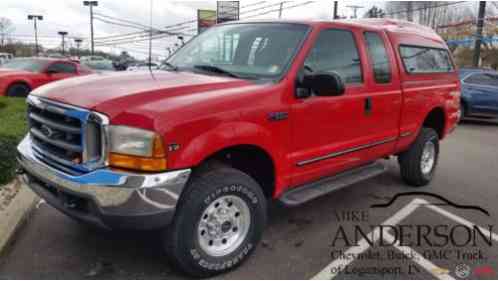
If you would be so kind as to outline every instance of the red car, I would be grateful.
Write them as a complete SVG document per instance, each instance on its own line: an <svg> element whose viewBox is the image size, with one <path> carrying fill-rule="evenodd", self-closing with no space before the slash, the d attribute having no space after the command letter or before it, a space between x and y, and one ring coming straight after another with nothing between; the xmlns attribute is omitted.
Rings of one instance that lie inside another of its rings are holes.
<svg viewBox="0 0 498 281"><path fill-rule="evenodd" d="M402 178L410 186L422 186L430 183L436 171L440 141L451 133L459 120L460 84L457 72L445 42L431 29L406 22L379 19L373 20L319 22L252 22L226 23L211 28L193 39L164 63L164 70L95 75L82 79L68 80L35 90L28 98L30 132L18 147L18 159L24 170L23 180L49 204L77 220L112 229L135 228L143 229L164 228L161 245L179 268L197 277L205 277L234 268L251 254L261 239L267 217L267 204L276 199L288 206L296 206L349 185L377 176L388 170L384 158L398 158Z"/></svg>
<svg viewBox="0 0 498 281"><path fill-rule="evenodd" d="M12 60L5 64L0 66L0 96L19 97L25 97L34 89L45 84L55 81L77 76L91 74L93 71L74 62L67 60L43 58L22 58Z"/></svg>

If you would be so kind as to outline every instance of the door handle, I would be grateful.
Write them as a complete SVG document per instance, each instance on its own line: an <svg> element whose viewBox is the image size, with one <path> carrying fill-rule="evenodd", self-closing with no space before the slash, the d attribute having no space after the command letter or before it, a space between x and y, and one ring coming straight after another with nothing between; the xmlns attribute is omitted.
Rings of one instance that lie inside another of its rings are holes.
<svg viewBox="0 0 498 281"><path fill-rule="evenodd" d="M372 99L371 97L367 97L365 100L364 107L365 115L370 115L372 112L373 108L373 104Z"/></svg>

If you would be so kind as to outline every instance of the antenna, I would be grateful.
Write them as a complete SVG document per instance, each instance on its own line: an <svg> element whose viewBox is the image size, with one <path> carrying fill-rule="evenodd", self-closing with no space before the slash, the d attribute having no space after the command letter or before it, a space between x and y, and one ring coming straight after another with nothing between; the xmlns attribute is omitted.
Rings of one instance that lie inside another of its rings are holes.
<svg viewBox="0 0 498 281"><path fill-rule="evenodd" d="M149 47L148 56L149 54L148 61L149 71L152 72L152 65L151 67L152 59L151 57L152 53L152 36L153 34L152 30L153 18L152 20L153 14L153 0L150 0L150 15L149 38Z"/></svg>

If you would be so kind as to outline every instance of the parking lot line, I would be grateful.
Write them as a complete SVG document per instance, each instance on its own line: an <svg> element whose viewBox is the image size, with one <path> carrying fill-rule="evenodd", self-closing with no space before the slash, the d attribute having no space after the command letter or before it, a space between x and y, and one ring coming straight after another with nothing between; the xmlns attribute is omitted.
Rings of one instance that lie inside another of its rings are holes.
<svg viewBox="0 0 498 281"><path fill-rule="evenodd" d="M458 223L466 226L470 228L474 228L472 227L477 226L482 233L486 233L489 231L488 230L482 227L472 223L469 221L465 219L455 215L437 206L428 204L430 205L426 205L426 208L427 207L454 221ZM492 239L498 242L498 235L495 233L491 232L490 235Z"/></svg>
<svg viewBox="0 0 498 281"><path fill-rule="evenodd" d="M426 259L416 251L410 247L404 246L400 246L398 241L392 246L394 247L408 257L411 257L413 262L415 262L435 277L442 280L454 280L454 278L448 274L433 274L438 271L439 267L435 265L430 261ZM386 242L390 243L396 239L386 231L383 232L383 237Z"/></svg>
<svg viewBox="0 0 498 281"><path fill-rule="evenodd" d="M342 270L354 260L354 256L362 253L368 249L369 245L365 239L359 241L357 246L350 247L341 257L333 261L328 265L311 279L315 280L328 280L332 279ZM384 225L395 225L404 219L412 213L419 207L419 203L418 199L415 199L401 209L391 217L382 223ZM368 238L373 234L373 240L374 244L378 239L380 233L379 228L375 228L372 232L368 234ZM342 269L340 270L335 270L332 273L332 269Z"/></svg>
<svg viewBox="0 0 498 281"><path fill-rule="evenodd" d="M472 223L437 206L431 204L427 201L419 198L415 198L391 217L382 223L382 225L390 225L394 226L414 212L419 206L424 206L456 222L471 228L475 226L479 228L483 234L489 232L482 227ZM370 246L365 239L359 241L357 246L350 247L343 256L333 261L311 279L316 280L329 280L334 278L348 265L354 261L355 257L367 250ZM435 277L444 280L451 280L455 278L447 274L435 274L438 267L411 248L395 244L393 246L407 256L411 257L412 261L418 264L425 269L429 273ZM373 235L373 243L377 242L380 236L380 230L377 228L367 235L369 236ZM394 241L394 237L385 231L382 233L385 241L388 237L390 241ZM498 241L498 235L491 232L490 234L493 240Z"/></svg>

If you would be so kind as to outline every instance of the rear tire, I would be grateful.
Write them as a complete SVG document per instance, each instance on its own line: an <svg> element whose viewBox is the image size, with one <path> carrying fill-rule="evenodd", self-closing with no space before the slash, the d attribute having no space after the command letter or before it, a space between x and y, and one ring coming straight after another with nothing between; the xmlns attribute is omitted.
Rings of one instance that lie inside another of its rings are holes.
<svg viewBox="0 0 498 281"><path fill-rule="evenodd" d="M31 90L29 86L25 84L21 83L16 83L12 85L7 89L7 96L10 97L27 97L29 94Z"/></svg>
<svg viewBox="0 0 498 281"><path fill-rule="evenodd" d="M410 185L416 187L424 186L430 183L434 175L438 160L439 152L439 137L435 130L431 128L422 128L418 137L409 149L401 154L398 158L402 177L405 182Z"/></svg>
<svg viewBox="0 0 498 281"><path fill-rule="evenodd" d="M210 169L193 176L182 195L176 211L175 218L172 224L163 234L165 250L172 261L183 271L195 277L204 278L233 269L246 260L260 241L267 220L266 207L266 199L259 184L245 173L224 166Z"/></svg>

